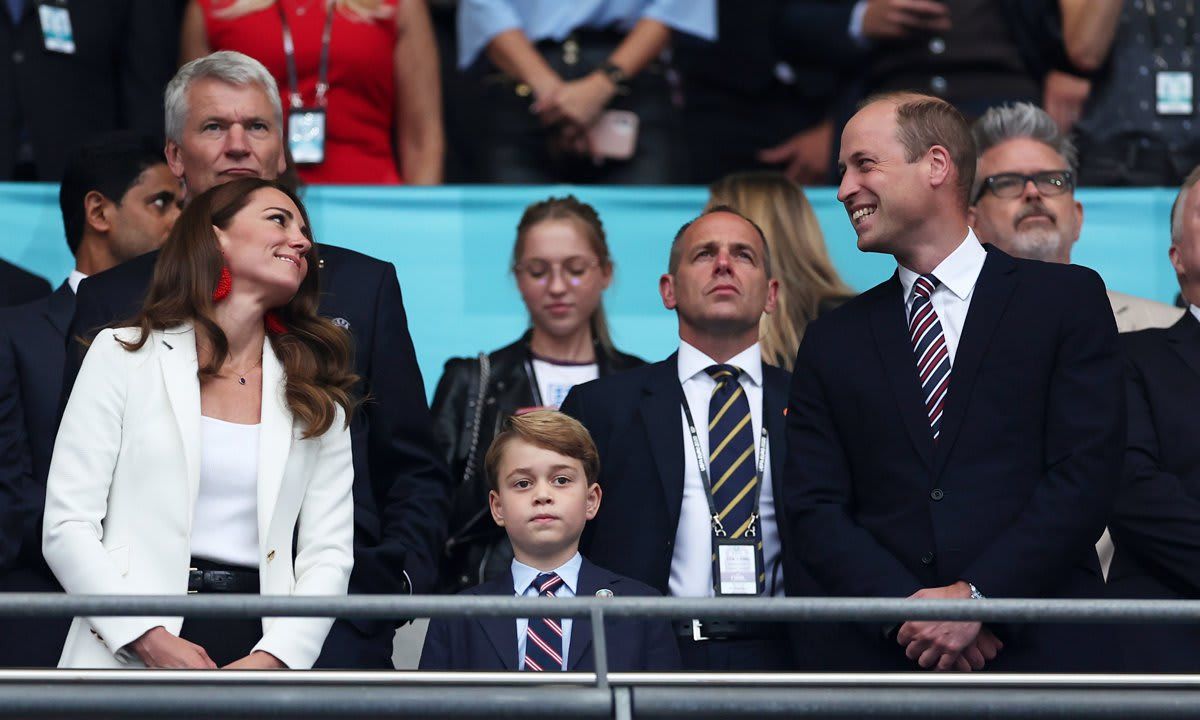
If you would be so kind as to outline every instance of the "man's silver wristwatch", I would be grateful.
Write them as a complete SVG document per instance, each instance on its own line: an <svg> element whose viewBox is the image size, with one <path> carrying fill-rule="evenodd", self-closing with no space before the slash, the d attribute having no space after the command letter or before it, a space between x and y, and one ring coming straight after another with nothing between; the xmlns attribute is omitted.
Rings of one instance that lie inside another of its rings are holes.
<svg viewBox="0 0 1200 720"><path fill-rule="evenodd" d="M974 600L987 598L976 587L973 583L967 582L967 584L970 590L970 599Z"/></svg>

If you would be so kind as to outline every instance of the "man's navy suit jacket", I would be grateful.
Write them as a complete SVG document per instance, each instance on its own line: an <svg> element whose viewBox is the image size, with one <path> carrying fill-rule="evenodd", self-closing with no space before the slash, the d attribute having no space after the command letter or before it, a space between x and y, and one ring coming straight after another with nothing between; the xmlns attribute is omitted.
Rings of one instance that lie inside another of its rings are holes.
<svg viewBox="0 0 1200 720"><path fill-rule="evenodd" d="M45 279L8 262L0 259L0 307L14 306L30 302L50 294L51 286Z"/></svg>
<svg viewBox="0 0 1200 720"><path fill-rule="evenodd" d="M1122 486L1109 525L1115 549L1108 577L1108 593L1115 598L1168 599L1200 599L1200 442L1196 430L1197 410L1200 406L1200 323L1190 311L1171 327L1124 334L1121 338L1125 350L1128 412L1128 433ZM1200 672L1200 629L1193 625L1153 625L1122 625L1118 629L1128 672Z"/></svg>
<svg viewBox="0 0 1200 720"><path fill-rule="evenodd" d="M1101 278L1086 268L1015 259L987 245L987 256L976 284L954 360L939 441L934 443L917 375L898 274L808 326L799 351L788 406L788 458L781 491L790 539L826 596L907 597L918 590L969 581L989 598L1101 598L1104 589L1094 545L1104 528L1118 483L1125 428L1124 397L1116 328ZM1104 670L1115 655L1105 627L1014 625L994 628L1006 645L991 667L1000 670ZM915 668L879 625L863 625L845 634L845 657L830 661L864 669Z"/></svg>
<svg viewBox="0 0 1200 720"><path fill-rule="evenodd" d="M54 293L24 305L0 310L0 592L62 592L41 553L41 533L47 475L58 422L58 399L66 350L65 340L76 298L66 282ZM57 664L70 622L69 618L0 618L0 667L52 667Z"/></svg>
<svg viewBox="0 0 1200 720"><path fill-rule="evenodd" d="M669 593L671 566L684 492L685 452L692 452L683 432L680 407L684 397L678 374L677 353L665 360L575 386L564 401L560 410L578 419L589 431L599 451L604 499L597 516L586 526L580 548L598 563L650 585L664 595ZM784 411L789 375L785 370L763 363L763 415L769 439L776 517L782 517L782 494L779 489L787 453ZM788 595L813 595L813 580L790 547L792 539L781 524L780 532L783 585ZM819 663L810 651L818 644L818 625L805 625L793 639L791 650L797 668L819 667ZM767 568L768 592L777 578L773 568Z"/></svg>
<svg viewBox="0 0 1200 720"><path fill-rule="evenodd" d="M361 390L369 398L351 421L354 472L355 536L355 564L350 583L350 593L408 593L404 572L410 579L412 593L432 592L447 520L449 479L433 439L425 390L409 333L398 280L393 265L350 250L322 244L319 248L322 263L320 313L349 329L355 343L355 372L364 380ZM150 280L158 253L150 253L82 281L70 337L94 335L104 325L132 317L139 309ZM69 353L62 402L63 406L82 358L79 351ZM380 630L370 621L351 621L362 630L375 634Z"/></svg>
<svg viewBox="0 0 1200 720"><path fill-rule="evenodd" d="M13 567L19 559L22 565L35 567L49 573L41 554L41 520L44 507L46 480L58 422L58 402L66 351L66 335L75 307L75 294L65 283L52 294L28 304L0 311L0 569Z"/></svg>
<svg viewBox="0 0 1200 720"><path fill-rule="evenodd" d="M506 617L433 618L430 622L420 662L420 670L460 671L465 670L488 671L518 670L518 649L515 619ZM610 672L675 671L680 669L679 649L669 621L660 619L622 618L610 617L605 619L607 657ZM584 558L580 569L576 597L590 597L605 588L615 597L659 596L657 592L644 584L597 566ZM595 671L592 625L590 619L574 618L572 626L567 663L567 671ZM511 572L463 592L467 595L485 596L489 595L512 596L516 593Z"/></svg>

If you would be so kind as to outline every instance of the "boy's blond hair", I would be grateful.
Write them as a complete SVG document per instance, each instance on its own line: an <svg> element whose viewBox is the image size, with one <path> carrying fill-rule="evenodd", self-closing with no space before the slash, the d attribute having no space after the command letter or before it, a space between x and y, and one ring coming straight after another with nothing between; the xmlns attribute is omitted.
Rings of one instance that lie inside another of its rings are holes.
<svg viewBox="0 0 1200 720"><path fill-rule="evenodd" d="M599 480L600 464L597 448L586 428L574 418L555 410L540 410L520 415L514 415L507 420L503 429L494 439L486 454L485 465L487 482L490 490L498 490L499 479L498 474L505 449L510 442L520 439L532 445L578 460L582 464L589 486Z"/></svg>

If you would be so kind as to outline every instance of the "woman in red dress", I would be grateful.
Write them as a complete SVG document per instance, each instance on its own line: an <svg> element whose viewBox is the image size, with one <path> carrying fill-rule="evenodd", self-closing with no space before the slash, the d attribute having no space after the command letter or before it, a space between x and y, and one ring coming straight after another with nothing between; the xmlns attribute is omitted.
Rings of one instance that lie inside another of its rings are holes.
<svg viewBox="0 0 1200 720"><path fill-rule="evenodd" d="M261 61L276 79L286 109L294 96L285 49L285 26L293 37L296 89L303 108L326 107L324 158L321 162L298 164L299 175L306 183L381 184L440 184L444 146L437 52L426 0L189 0L181 34L182 63L217 50L237 50ZM324 36L330 12L327 90L322 101L317 92Z"/></svg>

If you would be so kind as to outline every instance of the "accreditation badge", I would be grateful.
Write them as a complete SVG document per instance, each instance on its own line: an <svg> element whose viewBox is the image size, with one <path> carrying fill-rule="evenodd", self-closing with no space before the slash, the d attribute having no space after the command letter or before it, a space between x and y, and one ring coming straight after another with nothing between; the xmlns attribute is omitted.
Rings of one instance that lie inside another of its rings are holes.
<svg viewBox="0 0 1200 720"><path fill-rule="evenodd" d="M758 538L754 537L729 538L725 537L715 537L714 542L716 553L715 572L717 581L715 585L716 594L722 596L730 595L755 596L761 592L760 578L763 574L763 558L758 549Z"/></svg>
<svg viewBox="0 0 1200 720"><path fill-rule="evenodd" d="M1161 115L1191 115L1194 109L1193 92L1193 76L1191 72L1183 71L1160 71L1155 72L1156 94L1156 112Z"/></svg>
<svg viewBox="0 0 1200 720"><path fill-rule="evenodd" d="M75 54L76 49L69 9L61 2L39 2L38 7L39 18L42 31L44 48L48 51L71 55Z"/></svg>
<svg viewBox="0 0 1200 720"><path fill-rule="evenodd" d="M326 112L324 108L314 107L310 108L296 108L289 113L288 134L288 145L294 161L298 164L318 164L323 162L326 131Z"/></svg>

